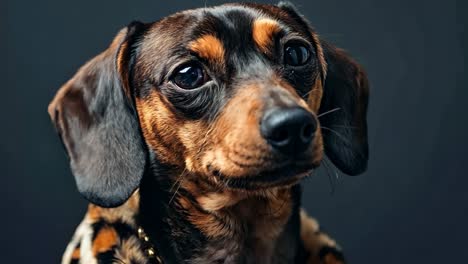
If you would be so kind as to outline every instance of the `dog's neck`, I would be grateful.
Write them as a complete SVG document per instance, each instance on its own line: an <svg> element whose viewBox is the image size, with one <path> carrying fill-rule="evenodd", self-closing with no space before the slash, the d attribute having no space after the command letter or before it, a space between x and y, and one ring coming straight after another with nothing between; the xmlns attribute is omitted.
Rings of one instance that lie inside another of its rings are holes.
<svg viewBox="0 0 468 264"><path fill-rule="evenodd" d="M140 205L139 222L145 230L158 250L168 263L292 263L297 256L300 248L299 231L299 215L300 187L297 186L254 193L220 190L191 175L183 175L183 180L178 175L176 183L173 170L166 168L162 170L158 167L156 172L147 172L143 180L140 190ZM278 261L281 255L284 261Z"/></svg>

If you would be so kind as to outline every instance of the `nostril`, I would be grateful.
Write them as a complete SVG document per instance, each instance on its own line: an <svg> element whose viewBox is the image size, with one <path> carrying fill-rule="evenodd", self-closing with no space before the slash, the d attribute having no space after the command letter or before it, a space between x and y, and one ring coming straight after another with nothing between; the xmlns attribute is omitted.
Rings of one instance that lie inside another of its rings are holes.
<svg viewBox="0 0 468 264"><path fill-rule="evenodd" d="M315 129L312 123L308 123L310 124L307 124L303 127L300 135L303 142L307 142L311 140L313 137L315 130Z"/></svg>
<svg viewBox="0 0 468 264"><path fill-rule="evenodd" d="M275 143L280 145L283 144L287 144L289 139L289 134L288 130L284 128L280 128L273 131L272 135L270 136L270 140L274 141Z"/></svg>

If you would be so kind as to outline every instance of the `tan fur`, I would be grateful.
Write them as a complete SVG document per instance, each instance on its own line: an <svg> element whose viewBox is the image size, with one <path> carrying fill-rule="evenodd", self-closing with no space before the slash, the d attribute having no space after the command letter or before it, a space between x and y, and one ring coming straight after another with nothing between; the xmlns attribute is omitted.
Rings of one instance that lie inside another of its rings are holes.
<svg viewBox="0 0 468 264"><path fill-rule="evenodd" d="M172 111L167 101L155 90L147 97L136 100L143 135L149 146L156 151L164 162L175 165L188 171L206 177L212 173L207 168L217 169L224 175L230 177L242 177L246 175L253 175L261 171L266 167L274 165L276 161L269 153L267 143L259 133L259 121L264 107L262 97L269 93L282 93L289 96L301 106L308 108L308 104L296 94L289 85L274 79L271 84L276 90L269 89L267 84L243 87L225 107L214 123L208 124L201 121L190 121L179 119ZM313 145L312 155L314 164L318 164L321 160L323 147L321 133L317 130ZM243 138L245 142L239 142L238 138ZM207 179L213 181L212 176Z"/></svg>
<svg viewBox="0 0 468 264"><path fill-rule="evenodd" d="M96 222L100 220L103 220L110 223L121 221L128 224L134 226L135 224L134 215L138 212L139 202L139 194L137 190L124 204L118 207L114 208L103 208L93 204L89 204L88 207L87 218L92 222Z"/></svg>
<svg viewBox="0 0 468 264"><path fill-rule="evenodd" d="M215 137L214 142L218 142L202 157L203 169L210 165L219 170L224 175L231 177L240 177L246 174L254 174L266 164L265 160L269 158L268 152L264 151L267 147L259 132L258 126L258 122L262 108L262 103L258 95L258 87L253 86L246 87L236 94L224 108L215 125L213 136ZM255 159L258 163L258 167L241 168L238 164L245 164L248 162L247 157L251 160ZM239 144L239 138L245 139L243 145ZM249 150L243 146L252 146Z"/></svg>
<svg viewBox="0 0 468 264"><path fill-rule="evenodd" d="M219 217L215 214L200 211L194 204L184 197L180 197L179 202L182 206L187 212L188 216L188 220L202 232L206 236L211 239L231 238L241 230L238 229L240 226L235 222L230 219L224 219Z"/></svg>
<svg viewBox="0 0 468 264"><path fill-rule="evenodd" d="M242 245L244 240L247 239L256 247L253 250L258 258L266 258L272 255L276 240L290 216L292 208L290 192L290 188L275 188L264 192L252 193L229 191L224 190L207 192L201 189L202 184L194 184L189 181L185 181L180 188L189 189L196 199L197 205L182 195L178 197L178 202L186 212L189 221L204 233L208 237L212 239L221 240L225 241L234 245ZM201 206L203 210L200 210L198 206Z"/></svg>
<svg viewBox="0 0 468 264"><path fill-rule="evenodd" d="M92 251L95 256L100 253L105 252L112 249L112 247L116 245L118 241L118 236L115 230L111 227L103 227L96 236L95 240L93 242Z"/></svg>
<svg viewBox="0 0 468 264"><path fill-rule="evenodd" d="M169 104L165 98L157 92L153 90L149 97L143 98L136 98L136 105L138 110L141 127L143 135L147 143L158 155L162 162L174 165L181 165L180 161L183 157L184 146L182 145L176 132L177 132L176 125L184 121L179 120L169 108Z"/></svg>
<svg viewBox="0 0 468 264"><path fill-rule="evenodd" d="M148 261L146 256L144 255L143 248L140 241L137 237L131 237L127 239L120 242L115 252L115 258L121 261L117 263L146 263L146 261Z"/></svg>
<svg viewBox="0 0 468 264"><path fill-rule="evenodd" d="M80 257L80 248L76 248L73 252L71 256L72 259L79 259Z"/></svg>
<svg viewBox="0 0 468 264"><path fill-rule="evenodd" d="M198 196L196 199L200 206L205 210L211 212L215 212L227 207L230 207L236 204L241 200L245 198L246 194L239 192L227 190L223 190L218 192L210 192L206 194Z"/></svg>
<svg viewBox="0 0 468 264"><path fill-rule="evenodd" d="M330 238L327 234L321 232L319 226L318 222L313 218L307 215L307 213L302 209L300 213L301 221L301 238L304 244L306 251L310 253L310 257L307 261L307 264L343 264L339 261L331 254L325 256L324 262L320 261L318 256L319 250L325 246L339 249L339 247L334 240Z"/></svg>
<svg viewBox="0 0 468 264"><path fill-rule="evenodd" d="M276 93L280 93L290 97L294 101L308 110L308 104L295 93L290 92L291 87L274 79L271 83L255 84L240 89L224 108L219 117L214 125L212 142L216 142L201 158L202 165L201 168L205 169L209 166L218 170L224 175L230 177L242 177L248 175L253 175L260 172L266 167L275 165L276 161L274 157L270 154L267 143L260 134L260 130L259 125L264 105L262 98L265 96L272 96ZM321 133L318 128L311 149L314 164L318 165L322 158L323 147ZM206 171L201 171L205 174L210 174ZM243 142L238 141L241 137Z"/></svg>
<svg viewBox="0 0 468 264"><path fill-rule="evenodd" d="M252 36L256 44L261 51L265 53L269 53L272 45L274 44L273 39L274 35L278 33L281 29L281 28L278 22L272 19L266 18L260 18L253 22L252 32Z"/></svg>
<svg viewBox="0 0 468 264"><path fill-rule="evenodd" d="M307 101L308 104L311 109L316 113L318 113L323 94L323 90L322 81L320 77L318 77L314 85L311 89L308 96Z"/></svg>
<svg viewBox="0 0 468 264"><path fill-rule="evenodd" d="M219 39L212 35L205 35L192 42L188 45L189 49L196 53L201 57L210 61L215 62L221 64L224 62L224 57L225 51L222 43Z"/></svg>

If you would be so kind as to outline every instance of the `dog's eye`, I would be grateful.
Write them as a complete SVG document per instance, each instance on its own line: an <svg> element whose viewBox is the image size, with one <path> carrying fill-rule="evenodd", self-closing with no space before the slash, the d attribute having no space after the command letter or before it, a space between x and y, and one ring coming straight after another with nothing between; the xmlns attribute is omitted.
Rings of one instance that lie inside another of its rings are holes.
<svg viewBox="0 0 468 264"><path fill-rule="evenodd" d="M310 56L310 53L308 48L302 44L298 43L290 43L285 45L284 52L284 60L287 65L296 66L300 66L306 64Z"/></svg>
<svg viewBox="0 0 468 264"><path fill-rule="evenodd" d="M201 65L194 63L190 63L181 66L176 71L172 78L173 83L174 83L181 88L189 90L197 88L203 85L207 80L206 75Z"/></svg>

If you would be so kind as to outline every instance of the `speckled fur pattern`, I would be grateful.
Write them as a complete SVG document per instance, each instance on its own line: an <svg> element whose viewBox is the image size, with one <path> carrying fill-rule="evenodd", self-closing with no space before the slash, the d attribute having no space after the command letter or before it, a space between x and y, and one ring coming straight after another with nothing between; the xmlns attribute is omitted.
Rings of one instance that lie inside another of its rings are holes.
<svg viewBox="0 0 468 264"><path fill-rule="evenodd" d="M68 245L62 258L62 264L95 263L127 263L137 264L156 263L153 259L149 258L145 251L146 246L139 237L137 231L138 227L137 225L139 209L139 195L138 191L123 205L116 208L102 208L96 205L90 204L84 219L77 228L73 237ZM301 239L305 249L305 256L303 264L341 264L345 263L340 248L334 240L320 230L318 223L315 219L309 216L301 209L300 213ZM219 256L210 256L213 258L225 260L221 263L237 263L229 258L229 246L225 245L225 250L218 250L212 253ZM269 263L288 263L282 261L281 253L267 262ZM208 263L201 255L199 259L195 259L192 263ZM283 249L287 247L286 244Z"/></svg>

